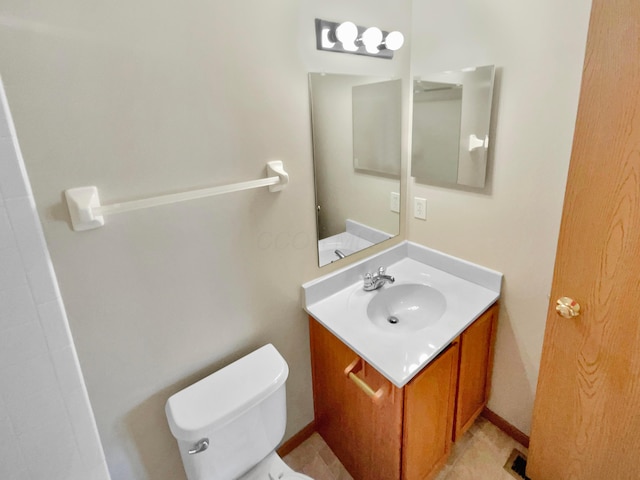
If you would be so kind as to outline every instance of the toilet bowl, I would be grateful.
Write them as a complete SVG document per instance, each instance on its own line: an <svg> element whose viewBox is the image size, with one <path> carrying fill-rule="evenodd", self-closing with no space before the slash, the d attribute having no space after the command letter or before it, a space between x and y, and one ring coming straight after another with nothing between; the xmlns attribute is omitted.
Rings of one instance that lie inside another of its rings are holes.
<svg viewBox="0 0 640 480"><path fill-rule="evenodd" d="M240 480L261 480L265 479L272 480L312 480L311 478L303 474L294 471L278 456L276 452L272 452L262 461L255 467L240 478Z"/></svg>
<svg viewBox="0 0 640 480"><path fill-rule="evenodd" d="M274 451L283 438L286 424L286 406L285 383L288 376L288 365L273 345L268 344L175 394L168 399L165 410L170 429L176 439L188 480L312 480L309 476L294 472Z"/></svg>

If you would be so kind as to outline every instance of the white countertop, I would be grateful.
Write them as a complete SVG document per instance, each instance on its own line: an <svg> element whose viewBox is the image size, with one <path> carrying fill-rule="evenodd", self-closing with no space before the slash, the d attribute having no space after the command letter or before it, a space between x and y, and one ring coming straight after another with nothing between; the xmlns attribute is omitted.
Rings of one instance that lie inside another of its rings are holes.
<svg viewBox="0 0 640 480"><path fill-rule="evenodd" d="M499 298L502 274L410 242L404 242L367 259L303 285L303 306L306 311L398 387L403 387L442 350ZM387 288L407 283L427 285L436 289L444 295L447 307L444 314L437 323L412 332L397 332L381 328L370 321L366 313L368 303L377 294ZM362 274L375 271L380 266L386 266L387 274L395 276L395 283L370 292L363 291Z"/></svg>

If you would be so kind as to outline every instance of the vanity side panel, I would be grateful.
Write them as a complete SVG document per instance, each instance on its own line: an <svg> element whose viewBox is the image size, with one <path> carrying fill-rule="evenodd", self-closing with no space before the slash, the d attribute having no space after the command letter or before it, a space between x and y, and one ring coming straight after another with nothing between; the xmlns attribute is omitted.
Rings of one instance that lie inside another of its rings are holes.
<svg viewBox="0 0 640 480"><path fill-rule="evenodd" d="M454 441L461 437L472 424L485 407L489 397L493 358L493 353L498 313L498 305L494 304L480 317L463 332L460 338L460 359L458 389L455 422L455 428L453 434Z"/></svg>
<svg viewBox="0 0 640 480"><path fill-rule="evenodd" d="M356 374L375 390L384 388L384 395L375 402L362 391L343 372L359 356L310 316L310 329L315 421L318 432L355 480L389 480L400 479L403 402L403 390L396 387L366 363Z"/></svg>
<svg viewBox="0 0 640 480"><path fill-rule="evenodd" d="M458 341L455 341L405 387L405 419L403 439L402 480L427 480L435 477L446 462L451 451L453 422L455 409L459 351Z"/></svg>

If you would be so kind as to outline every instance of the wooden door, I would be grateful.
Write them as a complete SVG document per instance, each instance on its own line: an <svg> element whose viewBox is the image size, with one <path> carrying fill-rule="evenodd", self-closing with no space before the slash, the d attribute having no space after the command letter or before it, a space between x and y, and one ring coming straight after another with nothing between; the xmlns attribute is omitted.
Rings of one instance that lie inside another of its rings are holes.
<svg viewBox="0 0 640 480"><path fill-rule="evenodd" d="M534 413L527 475L533 480L628 480L640 478L637 462L640 449L640 7L637 0L593 0L581 93L546 330ZM582 306L580 315L572 319L562 318L555 313L555 300L563 296L573 297Z"/></svg>
<svg viewBox="0 0 640 480"><path fill-rule="evenodd" d="M341 341L316 321L310 317L310 328L315 420L317 430L355 480L400 480L403 402L403 390L396 387L373 368L361 361L357 362L356 375L376 391L380 391L381 397L373 399L368 396L345 374L345 370L354 364L359 357Z"/></svg>

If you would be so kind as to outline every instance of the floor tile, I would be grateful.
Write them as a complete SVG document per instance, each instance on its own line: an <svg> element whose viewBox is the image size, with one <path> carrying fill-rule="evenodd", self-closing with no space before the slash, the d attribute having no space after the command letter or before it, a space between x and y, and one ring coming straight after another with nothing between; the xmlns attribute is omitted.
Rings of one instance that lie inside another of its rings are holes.
<svg viewBox="0 0 640 480"><path fill-rule="evenodd" d="M309 476L315 480L353 480L342 464L317 432L313 435L294 450L282 459L294 470Z"/></svg>
<svg viewBox="0 0 640 480"><path fill-rule="evenodd" d="M480 417L464 436L454 444L452 452L447 463L434 480L514 480L503 468L514 448L527 455L527 449L504 433L494 425L485 419ZM354 480L317 432L313 435L285 457L284 461L294 470L309 476L315 480Z"/></svg>

